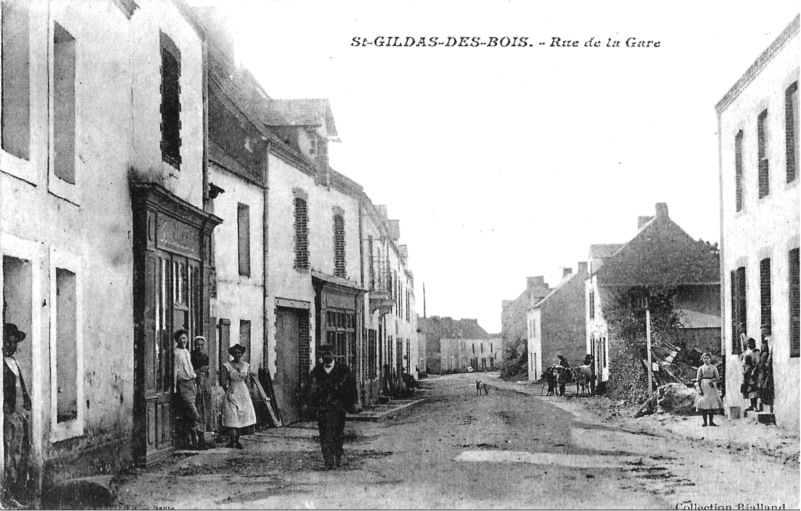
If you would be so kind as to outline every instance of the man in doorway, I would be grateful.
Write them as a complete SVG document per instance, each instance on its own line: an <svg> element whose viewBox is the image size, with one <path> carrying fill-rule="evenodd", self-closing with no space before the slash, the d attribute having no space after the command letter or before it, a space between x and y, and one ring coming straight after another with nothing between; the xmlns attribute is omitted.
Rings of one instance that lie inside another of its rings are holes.
<svg viewBox="0 0 801 511"><path fill-rule="evenodd" d="M197 427L199 416L196 406L196 375L191 362L191 357L188 347L188 331L181 329L175 332L173 337L176 344L174 351L174 388L177 405L186 435L186 442L191 450L201 448Z"/></svg>
<svg viewBox="0 0 801 511"><path fill-rule="evenodd" d="M29 426L29 418L31 407L31 402L21 370L14 356L17 351L17 345L26 338L26 334L18 329L16 325L11 323L4 324L3 347L2 351L4 356L3 373L4 400L3 404L4 420L4 486L8 495L13 498L18 499L23 498L28 479L28 464L30 453Z"/></svg>
<svg viewBox="0 0 801 511"><path fill-rule="evenodd" d="M341 462L343 454L343 439L346 416L347 411L359 413L358 398L355 381L349 367L343 363L335 362L333 345L323 345L318 349L322 359L322 363L316 365L309 375L307 394L307 408L312 411L316 411L317 415L319 436L326 470L341 466Z"/></svg>

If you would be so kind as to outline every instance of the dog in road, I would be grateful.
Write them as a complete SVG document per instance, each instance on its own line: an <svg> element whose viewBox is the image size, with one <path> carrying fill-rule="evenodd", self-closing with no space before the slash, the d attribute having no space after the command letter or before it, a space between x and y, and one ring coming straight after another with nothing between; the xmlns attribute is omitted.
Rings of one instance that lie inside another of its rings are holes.
<svg viewBox="0 0 801 511"><path fill-rule="evenodd" d="M477 396L481 395L482 389L484 393L484 394L488 396L488 385L485 383L480 382L482 381L476 381L476 394Z"/></svg>

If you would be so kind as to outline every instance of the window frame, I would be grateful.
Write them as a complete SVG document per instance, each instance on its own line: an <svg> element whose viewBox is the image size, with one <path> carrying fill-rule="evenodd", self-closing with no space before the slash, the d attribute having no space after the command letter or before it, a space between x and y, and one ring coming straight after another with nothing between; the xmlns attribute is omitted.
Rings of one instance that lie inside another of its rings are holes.
<svg viewBox="0 0 801 511"><path fill-rule="evenodd" d="M785 88L785 176L787 185L798 181L798 161L799 145L797 140L799 127L798 81L797 80Z"/></svg>
<svg viewBox="0 0 801 511"><path fill-rule="evenodd" d="M48 31L48 154L48 191L52 194L73 204L80 206L79 194L80 168L77 155L80 132L78 120L81 105L80 96L77 91L77 83L80 83L80 56L78 39L73 35L78 31L62 20L57 20L51 15ZM73 131L73 179L76 183L71 183L56 175L55 166L56 157L55 150L55 57L55 40L56 24L71 37L75 46L74 57L74 77L76 85L74 86L73 109L74 120Z"/></svg>
<svg viewBox="0 0 801 511"><path fill-rule="evenodd" d="M161 30L159 36L159 111L160 133L160 150L162 163L170 169L177 171L181 171L182 161L181 151L182 147L182 106L181 99L182 93L181 80L183 73L181 52L173 38ZM164 69L165 53L169 54L176 62L177 76L176 80L177 92L177 103L175 107L177 112L176 141L168 140L168 135L165 131L165 109L169 106L165 102L165 93L166 77ZM168 154L166 146L171 143L175 143L177 154Z"/></svg>
<svg viewBox="0 0 801 511"><path fill-rule="evenodd" d="M35 186L37 185L37 174L36 169L32 162L33 145L31 140L32 136L32 116L31 111L33 84L31 69L31 39L30 35L31 17L31 12L29 8L28 9L28 80L28 159L21 158L5 150L0 142L0 171L13 176ZM2 65L2 9L0 9L0 68ZM0 94L2 94L2 77L0 74ZM2 102L0 102L0 120L2 117Z"/></svg>
<svg viewBox="0 0 801 511"><path fill-rule="evenodd" d="M50 340L50 373L51 395L50 403L51 415L50 442L57 442L84 435L85 410L84 401L84 353L83 332L82 281L83 275L81 263L82 259L77 255L51 247L50 256ZM63 422L58 422L57 411L58 382L57 351L58 340L57 307L57 269L67 270L75 274L76 326L76 388L77 414L74 420Z"/></svg>
<svg viewBox="0 0 801 511"><path fill-rule="evenodd" d="M770 195L770 171L768 146L769 142L768 109L764 109L757 117L757 144L758 174L757 179L758 183L758 198L762 199Z"/></svg>
<svg viewBox="0 0 801 511"><path fill-rule="evenodd" d="M237 244L238 276L252 277L251 252L251 247L250 238L251 234L250 223L250 206L242 203L237 203Z"/></svg>

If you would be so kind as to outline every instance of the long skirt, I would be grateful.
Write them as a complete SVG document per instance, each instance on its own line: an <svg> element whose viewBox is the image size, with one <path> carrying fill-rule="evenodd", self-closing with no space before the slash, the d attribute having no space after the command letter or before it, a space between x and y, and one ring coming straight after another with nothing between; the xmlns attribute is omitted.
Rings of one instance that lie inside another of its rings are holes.
<svg viewBox="0 0 801 511"><path fill-rule="evenodd" d="M700 383L700 388L701 392L696 395L695 406L698 411L702 411L709 412L723 409L724 405L719 393L718 389L711 384L711 380L707 379L702 379Z"/></svg>

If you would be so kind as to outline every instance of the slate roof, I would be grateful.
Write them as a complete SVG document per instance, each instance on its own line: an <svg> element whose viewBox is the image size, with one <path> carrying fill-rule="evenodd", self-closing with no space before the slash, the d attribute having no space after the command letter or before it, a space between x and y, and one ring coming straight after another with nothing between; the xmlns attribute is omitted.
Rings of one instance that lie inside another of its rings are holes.
<svg viewBox="0 0 801 511"><path fill-rule="evenodd" d="M669 286L695 284L718 284L720 279L719 274L719 257L712 253L691 237L668 216L656 216L649 222L627 243L618 249L612 256L605 260L604 264L596 273L600 286Z"/></svg>
<svg viewBox="0 0 801 511"><path fill-rule="evenodd" d="M317 127L322 125L324 120L329 137L338 137L333 115L328 99L272 99L269 103L269 107L262 118L266 126L288 126Z"/></svg>
<svg viewBox="0 0 801 511"><path fill-rule="evenodd" d="M558 292L573 279L578 278L583 281L588 277L587 271L578 271L573 273L563 280L544 297L540 300L536 302L532 305L532 308L538 308L546 301L552 296Z"/></svg>
<svg viewBox="0 0 801 511"><path fill-rule="evenodd" d="M476 319L467 319L455 320L449 317L444 317L434 316L426 318L418 318L418 327L431 339L455 338L483 340L492 338L478 323Z"/></svg>

